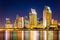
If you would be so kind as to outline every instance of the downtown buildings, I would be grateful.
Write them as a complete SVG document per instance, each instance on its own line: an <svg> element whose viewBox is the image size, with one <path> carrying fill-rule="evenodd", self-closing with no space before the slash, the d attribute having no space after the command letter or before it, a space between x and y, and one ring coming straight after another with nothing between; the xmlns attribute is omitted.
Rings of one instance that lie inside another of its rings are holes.
<svg viewBox="0 0 60 40"><path fill-rule="evenodd" d="M57 31L58 29L58 21L53 19L52 16L52 12L49 6L45 6L43 12L43 18L42 19L38 21L37 18L37 14L36 10L31 8L31 11L29 13L29 18L20 16L18 15L16 15L16 18L13 24L10 22L10 18L6 18L6 23L4 28L5 30L3 31L5 31L4 35L6 36L4 36L5 38L3 39L8 40L58 40L60 36L57 35L60 35L60 31ZM56 31L54 31L55 29ZM39 29L39 30L38 31L38 29ZM40 30L41 29L43 30ZM45 30L44 31L44 29L45 29Z"/></svg>

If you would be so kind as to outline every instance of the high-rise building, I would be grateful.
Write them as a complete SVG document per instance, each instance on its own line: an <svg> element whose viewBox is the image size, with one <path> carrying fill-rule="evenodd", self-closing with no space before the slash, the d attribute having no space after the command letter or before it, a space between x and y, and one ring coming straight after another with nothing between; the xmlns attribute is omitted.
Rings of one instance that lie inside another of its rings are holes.
<svg viewBox="0 0 60 40"><path fill-rule="evenodd" d="M13 28L17 28L16 19L13 25Z"/></svg>
<svg viewBox="0 0 60 40"><path fill-rule="evenodd" d="M24 26L24 17L19 16L18 14L16 17L16 27L19 28L23 28Z"/></svg>
<svg viewBox="0 0 60 40"><path fill-rule="evenodd" d="M18 24L18 28L23 28L24 26L24 17L19 17Z"/></svg>
<svg viewBox="0 0 60 40"><path fill-rule="evenodd" d="M18 29L18 25L19 15L16 15L16 21L15 19L16 26Z"/></svg>
<svg viewBox="0 0 60 40"><path fill-rule="evenodd" d="M19 28L24 28L24 17L22 17L18 15L16 17L16 27ZM16 33L16 39L19 40L23 40L24 38L24 31L20 30L16 31L15 35Z"/></svg>
<svg viewBox="0 0 60 40"><path fill-rule="evenodd" d="M11 22L10 23L10 18L6 18L6 24L10 24Z"/></svg>
<svg viewBox="0 0 60 40"><path fill-rule="evenodd" d="M25 28L29 28L29 20L27 16L25 16L24 19L24 26Z"/></svg>
<svg viewBox="0 0 60 40"><path fill-rule="evenodd" d="M52 17L52 12L49 6L45 6L43 12L43 26L46 27L50 26Z"/></svg>
<svg viewBox="0 0 60 40"><path fill-rule="evenodd" d="M53 24L56 28L58 25L58 21L53 19L51 20L52 22L52 26Z"/></svg>
<svg viewBox="0 0 60 40"><path fill-rule="evenodd" d="M12 33L12 40L16 40L16 34L17 36L16 31L17 30L13 30ZM13 28L17 28L16 19L13 26Z"/></svg>
<svg viewBox="0 0 60 40"><path fill-rule="evenodd" d="M10 18L6 18L6 22L5 27L7 30L5 30L5 40L11 40L12 38L11 32L11 28L13 28L13 26L10 21Z"/></svg>
<svg viewBox="0 0 60 40"><path fill-rule="evenodd" d="M31 12L29 14L29 20L30 28L33 28L37 26L37 14L35 9L31 9Z"/></svg>
<svg viewBox="0 0 60 40"><path fill-rule="evenodd" d="M11 27L12 28L13 25L11 24L10 19L11 18L6 18L6 21L5 28L7 28L9 31Z"/></svg>

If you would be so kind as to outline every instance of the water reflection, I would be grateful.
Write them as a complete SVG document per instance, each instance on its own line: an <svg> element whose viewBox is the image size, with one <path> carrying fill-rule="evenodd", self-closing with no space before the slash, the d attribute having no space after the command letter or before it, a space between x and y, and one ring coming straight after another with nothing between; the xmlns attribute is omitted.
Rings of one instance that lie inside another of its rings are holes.
<svg viewBox="0 0 60 40"><path fill-rule="evenodd" d="M16 31L0 31L0 40L60 40L60 31L44 31L34 30L30 30L26 31L28 30L24 31L18 31L14 30Z"/></svg>

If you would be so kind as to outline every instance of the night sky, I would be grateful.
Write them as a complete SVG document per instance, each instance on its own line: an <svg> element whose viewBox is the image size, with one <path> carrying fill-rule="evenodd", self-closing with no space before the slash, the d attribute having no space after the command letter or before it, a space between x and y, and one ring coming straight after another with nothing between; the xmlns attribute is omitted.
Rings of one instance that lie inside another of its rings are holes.
<svg viewBox="0 0 60 40"><path fill-rule="evenodd" d="M3 23L6 17L8 17L12 20L14 20L16 16L16 14L19 14L21 16L28 16L31 8L37 9L36 10L36 11L38 15L39 18L42 18L42 14L44 13L42 13L45 5L50 6L52 11L52 16L54 17L51 17L57 20L60 22L60 0L19 0L21 1L15 0L0 0L0 19Z"/></svg>

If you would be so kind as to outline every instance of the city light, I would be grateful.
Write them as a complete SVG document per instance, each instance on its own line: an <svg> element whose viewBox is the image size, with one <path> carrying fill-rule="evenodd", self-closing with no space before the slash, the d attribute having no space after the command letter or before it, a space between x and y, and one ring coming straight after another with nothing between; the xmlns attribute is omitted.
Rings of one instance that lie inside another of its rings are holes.
<svg viewBox="0 0 60 40"><path fill-rule="evenodd" d="M58 21L53 18L52 17L52 11L50 7L49 6L45 6L42 14L43 14L43 18L40 20L36 20L38 19L37 15L38 17L38 14L35 9L31 8L30 12L29 13L29 17L27 17L27 18L22 16L16 15L16 17L13 24L12 22L11 24L11 19L10 18L6 18L6 20L4 21L6 21L3 28L0 28L0 31L5 31L5 40L11 40L9 39L16 40L53 40L54 39L54 35L56 38L57 40L57 37L55 35L57 35L58 37L58 33L56 32L59 32L60 34L59 29L60 31L59 26L60 28L60 23L58 23ZM60 36L59 36L59 37L60 37Z"/></svg>

